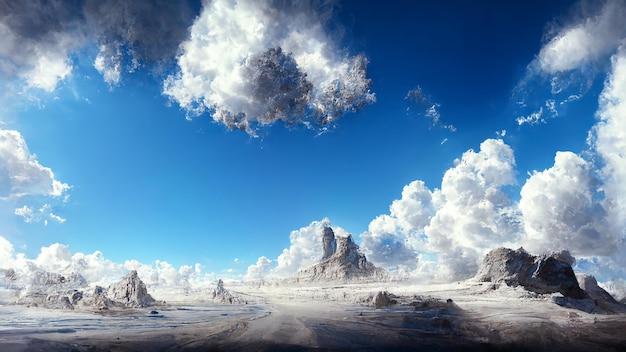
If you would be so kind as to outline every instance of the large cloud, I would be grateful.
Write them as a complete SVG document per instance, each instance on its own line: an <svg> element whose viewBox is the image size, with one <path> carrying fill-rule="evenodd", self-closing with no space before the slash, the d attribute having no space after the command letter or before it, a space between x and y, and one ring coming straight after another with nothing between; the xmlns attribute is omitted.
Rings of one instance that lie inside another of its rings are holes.
<svg viewBox="0 0 626 352"><path fill-rule="evenodd" d="M527 73L515 89L514 97L520 105L519 115L516 120L519 125L528 124L546 123L548 119L567 114L567 105L580 99L590 90L599 74L603 72L609 57L614 54L626 37L626 3L620 0L607 0L598 2L580 1L572 10L569 15L552 28L547 34L548 41L543 45L535 59L529 64ZM549 87L550 98L545 99L546 83Z"/></svg>
<svg viewBox="0 0 626 352"><path fill-rule="evenodd" d="M612 72L605 83L605 87L600 97L600 108L598 112L599 121L593 130L594 138L591 142L592 146L600 157L603 163L601 173L604 184L603 189L610 205L609 209L611 221L623 230L626 226L626 48L622 48L612 59Z"/></svg>
<svg viewBox="0 0 626 352"><path fill-rule="evenodd" d="M54 91L59 81L67 77L72 72L72 63L68 56L83 40L83 36L79 29L79 10L78 1L22 1L0 0L0 77L7 81L22 80L28 88L38 88L48 91Z"/></svg>
<svg viewBox="0 0 626 352"><path fill-rule="evenodd" d="M111 85L119 84L123 72L130 72L147 63L167 64L174 60L179 44L187 37L188 29L196 15L192 9L188 1L172 1L164 0L142 1L107 0L87 0L84 5L84 15L87 27L99 44L99 52L94 63L95 68L102 74L105 81Z"/></svg>
<svg viewBox="0 0 626 352"><path fill-rule="evenodd" d="M583 20L560 29L541 49L537 58L537 62L541 70L550 74L579 68L583 65L599 60L614 52L620 42L626 35L626 7L624 2L620 0L606 0L598 11L587 16Z"/></svg>
<svg viewBox="0 0 626 352"><path fill-rule="evenodd" d="M132 72L145 64L154 64L161 71L164 65L173 63L180 43L187 37L188 29L196 15L190 1L151 0L147 1L97 0L79 0L61 1L27 0L22 1L0 0L0 76L17 90L33 88L39 88L49 92L54 91L60 81L70 76L74 65L72 57L87 45L98 44L98 54L94 62L95 68L102 74L105 81L111 85L119 84L123 72Z"/></svg>
<svg viewBox="0 0 626 352"><path fill-rule="evenodd" d="M51 169L41 165L38 161L36 156L30 153L24 139L20 133L14 130L4 130L0 129L0 199L18 198L27 195L38 195L58 197L63 195L69 188L69 185L56 179Z"/></svg>
<svg viewBox="0 0 626 352"><path fill-rule="evenodd" d="M524 246L532 251L543 251L568 249L576 256L609 255L616 249L617 240L616 235L605 222L606 212L602 205L595 200L599 197L597 189L599 183L593 176L591 169L592 165L577 155L571 152L557 152L553 166L541 172L535 172L526 182L521 191L520 209L523 215L525 229L528 236Z"/></svg>
<svg viewBox="0 0 626 352"><path fill-rule="evenodd" d="M242 129L254 134L255 125L269 124L281 120L288 124L298 124L323 126L335 121L348 111L354 111L374 101L375 97L369 90L371 82L366 76L367 59L363 56L349 56L339 49L324 28L325 19L312 4L306 1L297 3L218 0L204 3L204 9L191 28L190 38L181 45L182 53L178 60L179 72L166 80L163 92L193 116L210 110L214 120L223 123L229 128Z"/></svg>
<svg viewBox="0 0 626 352"><path fill-rule="evenodd" d="M389 215L381 215L371 222L368 232L361 235L363 248L373 261L389 268L397 267L403 271L414 270L413 274L423 274L422 270L437 271L429 273L434 277L445 280L464 278L473 275L482 256L493 247L513 243L518 239L521 233L519 215L502 188L515 183L515 162L512 149L501 140L488 139L481 144L478 152L469 149L444 175L440 189L430 191L422 181L415 181L404 187L402 198L392 203ZM436 258L436 265L420 265L415 258L422 254L428 254Z"/></svg>

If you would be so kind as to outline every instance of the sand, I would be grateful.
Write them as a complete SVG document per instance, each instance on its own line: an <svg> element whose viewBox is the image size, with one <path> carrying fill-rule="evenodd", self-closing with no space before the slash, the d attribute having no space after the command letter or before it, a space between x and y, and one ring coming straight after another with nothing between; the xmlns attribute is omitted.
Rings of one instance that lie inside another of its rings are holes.
<svg viewBox="0 0 626 352"><path fill-rule="evenodd" d="M459 283L455 285L427 286L362 285L253 287L237 286L238 294L247 297L249 304L226 305L193 301L170 302L168 306L103 312L50 310L10 305L0 306L0 351L309 351L501 351L518 350L547 351L622 351L626 345L626 315L606 315L590 314L558 306L547 297L529 295L522 291L511 289L492 291L486 288ZM394 294L399 303L383 309L375 309L367 299L380 290L386 290ZM149 315L151 309L158 309L158 314Z"/></svg>

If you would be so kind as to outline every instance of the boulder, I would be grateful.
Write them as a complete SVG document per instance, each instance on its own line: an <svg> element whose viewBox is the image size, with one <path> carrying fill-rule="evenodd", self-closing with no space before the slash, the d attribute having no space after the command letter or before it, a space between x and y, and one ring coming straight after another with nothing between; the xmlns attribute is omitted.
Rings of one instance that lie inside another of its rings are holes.
<svg viewBox="0 0 626 352"><path fill-rule="evenodd" d="M576 299L588 298L587 293L579 287L577 279L571 266L573 259L568 252L552 253L538 256L534 256L528 253L522 248L515 250L504 248L497 248L487 254L476 276L478 280L484 282L503 283L509 286L521 286L530 291L541 294L560 293L565 297Z"/></svg>
<svg viewBox="0 0 626 352"><path fill-rule="evenodd" d="M374 297L373 302L375 309L379 309L388 307L392 305L397 304L397 300L393 299L391 295L386 291L379 291L377 295Z"/></svg>

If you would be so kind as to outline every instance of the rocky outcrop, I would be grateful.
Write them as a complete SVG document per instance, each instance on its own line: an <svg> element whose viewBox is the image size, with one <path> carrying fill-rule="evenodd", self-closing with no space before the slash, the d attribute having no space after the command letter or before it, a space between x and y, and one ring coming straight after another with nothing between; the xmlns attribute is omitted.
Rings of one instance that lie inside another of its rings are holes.
<svg viewBox="0 0 626 352"><path fill-rule="evenodd" d="M304 282L319 281L343 281L382 280L388 276L383 269L375 267L372 263L368 262L364 254L362 254L351 236L337 238L330 227L325 227L322 236L322 241L324 245L324 255L322 260L313 266L298 273L298 281Z"/></svg>
<svg viewBox="0 0 626 352"><path fill-rule="evenodd" d="M584 290L592 301L594 306L598 307L600 311L608 313L621 313L626 312L626 306L615 300L615 298L597 284L597 280L593 276L581 274L576 276L579 283L580 288Z"/></svg>
<svg viewBox="0 0 626 352"><path fill-rule="evenodd" d="M148 294L146 286L138 276L137 271L133 270L125 277L117 283L110 285L106 291L105 296L114 303L129 307L145 307L151 305L156 301Z"/></svg>
<svg viewBox="0 0 626 352"><path fill-rule="evenodd" d="M573 259L568 252L554 253L545 255L533 256L522 249L514 250L504 248L498 248L487 254L476 276L478 280L484 282L503 283L509 286L521 286L530 291L541 294L560 292L563 296L575 299L581 299L588 298L587 293L579 287L577 279L571 266Z"/></svg>
<svg viewBox="0 0 626 352"><path fill-rule="evenodd" d="M53 309L74 309L74 305L82 299L82 290L87 284L86 280L78 273L71 273L67 275L40 270L33 273L32 277L29 282L21 291L15 303L28 306L39 307L43 307ZM11 275L16 275L13 271Z"/></svg>
<svg viewBox="0 0 626 352"><path fill-rule="evenodd" d="M386 291L379 291L377 295L374 297L373 302L375 309L379 309L388 307L392 305L397 304L397 300L393 298L391 294Z"/></svg>
<svg viewBox="0 0 626 352"><path fill-rule="evenodd" d="M235 304L246 303L243 299L232 293L228 290L224 288L224 282L220 279L217 284L215 288L212 290L211 297L214 302L219 303Z"/></svg>
<svg viewBox="0 0 626 352"><path fill-rule="evenodd" d="M321 260L325 260L330 258L336 251L337 247L336 239L332 228L325 226L323 229L322 239L323 247L323 256Z"/></svg>

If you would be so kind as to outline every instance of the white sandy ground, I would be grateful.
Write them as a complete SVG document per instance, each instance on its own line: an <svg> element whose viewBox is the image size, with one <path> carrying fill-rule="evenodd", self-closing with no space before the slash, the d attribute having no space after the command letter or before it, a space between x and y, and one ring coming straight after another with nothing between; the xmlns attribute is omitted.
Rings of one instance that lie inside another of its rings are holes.
<svg viewBox="0 0 626 352"><path fill-rule="evenodd" d="M263 286L232 283L228 289L248 299L248 304L224 305L202 302L206 297L205 291L185 296L155 291L152 295L168 302L168 306L106 312L49 310L11 305L0 306L0 351L198 351L213 350L236 351L300 351L471 350L520 350L617 351L626 350L626 315L597 315L561 307L551 302L550 296L534 295L523 290L504 287L494 291L489 286L468 282L440 285L415 285L391 283L336 285L302 285L268 284ZM374 309L368 299L383 289L397 296L398 304L382 309ZM159 310L159 317L150 317L148 313L152 309Z"/></svg>

